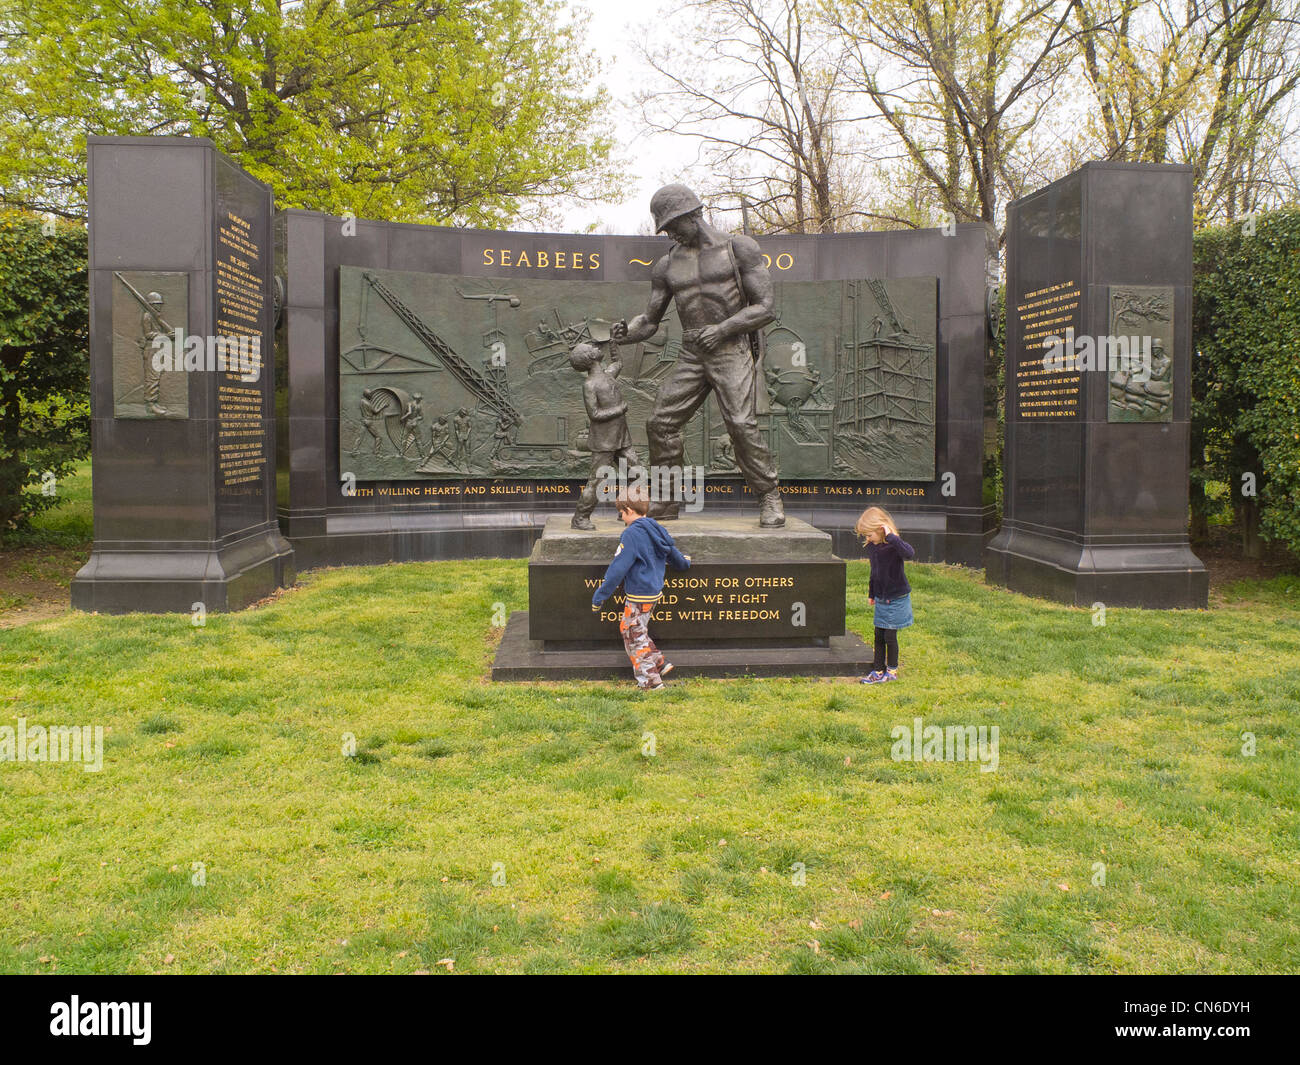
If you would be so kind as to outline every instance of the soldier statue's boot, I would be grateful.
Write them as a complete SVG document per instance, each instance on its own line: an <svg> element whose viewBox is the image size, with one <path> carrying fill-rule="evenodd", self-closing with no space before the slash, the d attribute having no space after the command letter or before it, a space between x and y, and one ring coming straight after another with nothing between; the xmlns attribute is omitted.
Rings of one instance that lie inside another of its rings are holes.
<svg viewBox="0 0 1300 1065"><path fill-rule="evenodd" d="M168 409L156 402L149 402L147 406L148 413L154 416L164 417L168 415Z"/></svg>
<svg viewBox="0 0 1300 1065"><path fill-rule="evenodd" d="M577 530L590 531L595 529L594 523L587 517L575 514L571 522L571 527Z"/></svg>
<svg viewBox="0 0 1300 1065"><path fill-rule="evenodd" d="M648 516L659 522L675 520L679 517L679 502L670 500L663 500L650 502Z"/></svg>
<svg viewBox="0 0 1300 1065"><path fill-rule="evenodd" d="M765 528L783 527L785 523L785 518L782 500L778 489L773 489L761 496L760 505L760 527Z"/></svg>

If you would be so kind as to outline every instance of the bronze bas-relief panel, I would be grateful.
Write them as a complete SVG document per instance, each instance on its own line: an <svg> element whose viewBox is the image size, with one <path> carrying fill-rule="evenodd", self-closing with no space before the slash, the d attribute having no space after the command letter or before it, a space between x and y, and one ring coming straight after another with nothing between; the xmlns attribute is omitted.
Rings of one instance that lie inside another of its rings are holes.
<svg viewBox="0 0 1300 1065"><path fill-rule="evenodd" d="M184 419L188 417L188 380L184 370L154 368L153 357L158 339L175 337L177 328L186 334L188 323L188 274L181 272L140 271L114 271L112 282L112 382L115 418L146 419Z"/></svg>
<svg viewBox="0 0 1300 1065"><path fill-rule="evenodd" d="M608 349L610 325L645 309L646 283L475 277L340 267L340 469L362 481L491 478L546 480L586 479L592 460L582 375L568 364L571 349L585 340ZM765 329L766 355L753 371L760 431L776 459L782 480L932 480L935 474L935 353L937 326L937 281L929 278L776 283L776 321ZM681 352L681 329L671 305L657 334L644 343L615 345L622 367L619 382L635 447L647 454L646 426L659 388ZM727 431L711 398L686 426L685 461L715 476L739 476Z"/></svg>
<svg viewBox="0 0 1300 1065"><path fill-rule="evenodd" d="M1173 388L1174 290L1173 286L1111 286L1108 291L1108 325L1110 338L1128 338L1129 364L1109 371L1107 422L1172 422Z"/></svg>

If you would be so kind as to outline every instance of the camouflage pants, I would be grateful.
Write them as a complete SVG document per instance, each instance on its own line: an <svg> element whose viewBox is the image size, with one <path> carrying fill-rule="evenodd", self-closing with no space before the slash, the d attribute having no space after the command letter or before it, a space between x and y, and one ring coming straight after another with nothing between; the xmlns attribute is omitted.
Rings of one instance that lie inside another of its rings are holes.
<svg viewBox="0 0 1300 1065"><path fill-rule="evenodd" d="M654 604L627 602L619 624L626 652L630 660L638 686L643 689L657 687L663 682L659 672L665 664L665 659L650 637L648 630L653 613Z"/></svg>

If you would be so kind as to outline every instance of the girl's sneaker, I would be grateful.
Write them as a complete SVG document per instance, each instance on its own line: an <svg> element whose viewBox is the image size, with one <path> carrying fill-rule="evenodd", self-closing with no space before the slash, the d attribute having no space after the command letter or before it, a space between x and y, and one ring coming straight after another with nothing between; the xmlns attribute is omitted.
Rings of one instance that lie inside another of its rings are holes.
<svg viewBox="0 0 1300 1065"><path fill-rule="evenodd" d="M875 684L884 682L890 679L884 671L873 671L864 677L860 678L860 683L865 684Z"/></svg>
<svg viewBox="0 0 1300 1065"><path fill-rule="evenodd" d="M890 681L897 680L899 676L897 668L891 669L886 668L886 677L885 679Z"/></svg>

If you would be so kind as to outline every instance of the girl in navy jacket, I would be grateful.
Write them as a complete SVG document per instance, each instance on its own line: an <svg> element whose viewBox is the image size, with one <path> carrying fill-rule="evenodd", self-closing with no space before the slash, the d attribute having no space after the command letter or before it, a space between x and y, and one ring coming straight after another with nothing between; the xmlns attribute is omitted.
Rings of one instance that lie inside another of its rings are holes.
<svg viewBox="0 0 1300 1065"><path fill-rule="evenodd" d="M871 684L896 680L898 676L898 652L897 630L914 624L910 596L911 589L904 573L904 561L914 557L915 550L899 537L896 524L887 511L879 507L870 507L859 517L855 530L865 543L866 556L870 563L869 600L874 607L875 640L873 670L860 682Z"/></svg>

